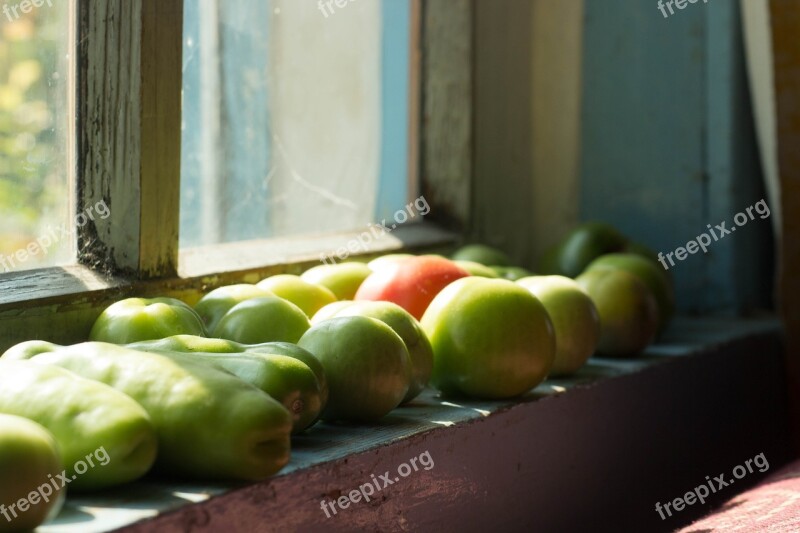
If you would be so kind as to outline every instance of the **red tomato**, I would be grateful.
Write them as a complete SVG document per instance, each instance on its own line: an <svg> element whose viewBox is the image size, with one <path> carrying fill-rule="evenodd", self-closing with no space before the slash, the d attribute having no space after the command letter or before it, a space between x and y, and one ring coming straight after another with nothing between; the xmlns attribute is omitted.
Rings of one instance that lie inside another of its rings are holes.
<svg viewBox="0 0 800 533"><path fill-rule="evenodd" d="M469 276L468 272L451 261L443 257L430 255L412 257L387 264L371 274L361 285L355 296L354 300L389 301L397 304L419 320L435 296L445 287L455 280Z"/></svg>

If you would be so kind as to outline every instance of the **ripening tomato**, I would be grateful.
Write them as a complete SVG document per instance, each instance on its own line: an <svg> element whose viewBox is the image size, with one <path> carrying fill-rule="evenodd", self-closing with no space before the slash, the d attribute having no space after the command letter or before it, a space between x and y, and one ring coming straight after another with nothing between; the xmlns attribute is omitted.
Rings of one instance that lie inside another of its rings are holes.
<svg viewBox="0 0 800 533"><path fill-rule="evenodd" d="M440 256L429 255L406 258L387 264L366 278L355 295L355 300L389 301L398 304L419 320L422 316L430 303L439 292L452 282L470 275L466 270L460 267L452 261Z"/></svg>

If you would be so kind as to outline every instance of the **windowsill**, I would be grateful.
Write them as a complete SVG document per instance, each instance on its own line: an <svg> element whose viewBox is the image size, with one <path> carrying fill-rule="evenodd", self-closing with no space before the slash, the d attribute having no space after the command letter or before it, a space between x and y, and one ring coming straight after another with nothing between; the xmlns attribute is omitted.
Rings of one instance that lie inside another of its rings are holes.
<svg viewBox="0 0 800 533"><path fill-rule="evenodd" d="M330 262L340 262L363 256L371 256L395 252L405 249L417 250L456 243L458 236L431 223L404 224L363 246L358 240L359 235L370 234L368 230L345 232L308 236L279 238L238 242L192 248L181 250L179 262L179 274L186 279L222 273L238 272L279 265L321 263L323 258ZM340 257L336 255L337 250L347 252ZM352 250L346 250L349 244Z"/></svg>
<svg viewBox="0 0 800 533"><path fill-rule="evenodd" d="M209 276L220 275L227 282L235 283L252 273L250 281L258 281L267 274L283 268L297 270L319 264L321 251L336 261L341 260L332 253L357 238L361 231L325 235L238 242L183 250L180 257L180 279L171 279L138 281L122 277L106 276L81 265L72 265L0 274L0 312L13 312L20 309L79 299L81 304L104 299L112 289L116 297L121 298L120 290L124 288L126 293L143 289L149 294L204 287ZM371 256L405 250L418 251L455 244L459 235L429 223L401 226L348 257Z"/></svg>
<svg viewBox="0 0 800 533"><path fill-rule="evenodd" d="M7 273L0 276L0 311L13 310L29 306L48 303L50 300L79 295L86 295L120 287L131 282L122 278L105 276L82 265L61 266Z"/></svg>
<svg viewBox="0 0 800 533"><path fill-rule="evenodd" d="M664 340L634 360L592 359L574 378L548 380L520 400L502 402L442 400L430 389L411 405L397 409L379 423L367 426L319 424L294 440L291 463L279 474L261 483L232 486L216 486L144 481L97 496L71 495L61 516L43 532L107 531L124 527L124 531L181 530L191 524L200 531L253 530L263 523L276 530L357 529L385 521L379 529L459 529L500 529L583 530L601 522L620 530L671 530L733 495L734 489L723 491L671 521L661 522L652 505L675 498L703 481L704 476L725 471L763 451L774 470L788 458L784 369L780 327L776 321L711 318L678 318ZM319 502L334 499L428 450L435 466L427 471L421 469L380 492L371 503L357 503L327 520ZM756 483L760 473L746 479Z"/></svg>

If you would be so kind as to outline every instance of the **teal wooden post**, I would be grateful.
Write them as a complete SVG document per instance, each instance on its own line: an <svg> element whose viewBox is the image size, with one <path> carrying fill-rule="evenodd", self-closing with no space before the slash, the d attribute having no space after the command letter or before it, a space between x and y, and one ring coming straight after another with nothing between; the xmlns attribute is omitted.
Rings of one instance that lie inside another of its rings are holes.
<svg viewBox="0 0 800 533"><path fill-rule="evenodd" d="M583 80L582 145L580 210L582 219L605 219L658 252L669 253L725 219L729 228L735 214L759 200L760 172L757 163L744 72L737 2L694 3L664 19L655 1L611 0L600 2L586 1ZM757 218L733 234L711 245L707 253L698 252L671 268L675 278L679 305L685 311L737 311L766 302L770 293L762 288L770 258L763 245L769 241L769 224Z"/></svg>

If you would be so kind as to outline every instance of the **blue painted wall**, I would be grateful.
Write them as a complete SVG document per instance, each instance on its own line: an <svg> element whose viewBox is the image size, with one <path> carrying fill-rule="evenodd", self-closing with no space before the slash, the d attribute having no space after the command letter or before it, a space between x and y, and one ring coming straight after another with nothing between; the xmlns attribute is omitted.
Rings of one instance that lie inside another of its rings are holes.
<svg viewBox="0 0 800 533"><path fill-rule="evenodd" d="M669 253L725 219L729 228L735 214L763 197L747 92L737 2L695 3L665 19L654 2L635 0L587 0L585 7L580 218L609 220L627 234L657 251ZM738 311L767 303L771 294L765 281L770 273L769 222L758 218L713 245L706 254L697 253L672 267L679 305L686 311Z"/></svg>

